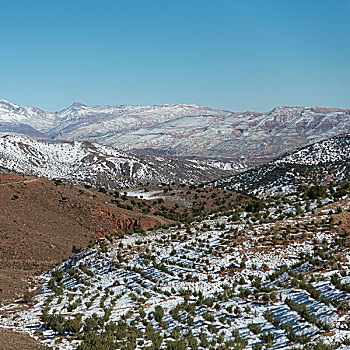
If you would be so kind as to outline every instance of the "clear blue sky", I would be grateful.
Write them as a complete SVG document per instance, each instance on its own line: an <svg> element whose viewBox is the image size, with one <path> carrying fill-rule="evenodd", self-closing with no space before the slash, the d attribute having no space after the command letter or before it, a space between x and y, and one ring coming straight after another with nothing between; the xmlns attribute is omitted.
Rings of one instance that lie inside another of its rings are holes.
<svg viewBox="0 0 350 350"><path fill-rule="evenodd" d="M61 110L76 100L90 105L113 104L137 104L190 103L237 111L251 110L266 111L280 105L315 105L330 107L350 108L350 0L250 0L235 1L231 0L144 1L68 0L0 0L0 97L22 105L35 106L51 111Z"/></svg>

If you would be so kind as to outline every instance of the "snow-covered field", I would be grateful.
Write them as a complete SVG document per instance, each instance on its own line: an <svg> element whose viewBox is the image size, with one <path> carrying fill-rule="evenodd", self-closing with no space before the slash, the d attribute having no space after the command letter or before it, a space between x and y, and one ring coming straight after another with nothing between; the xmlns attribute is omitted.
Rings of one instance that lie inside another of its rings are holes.
<svg viewBox="0 0 350 350"><path fill-rule="evenodd" d="M146 191L142 190L138 189L140 190L128 191L126 191L126 196L131 197L148 200L158 199L164 197L163 195L162 197L163 192L161 191L153 190L155 191Z"/></svg>

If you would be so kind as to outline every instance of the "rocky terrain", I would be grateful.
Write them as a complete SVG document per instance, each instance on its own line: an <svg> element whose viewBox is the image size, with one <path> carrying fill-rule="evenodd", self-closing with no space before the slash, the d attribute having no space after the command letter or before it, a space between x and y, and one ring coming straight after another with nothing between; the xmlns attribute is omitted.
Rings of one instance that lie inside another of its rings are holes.
<svg viewBox="0 0 350 350"><path fill-rule="evenodd" d="M294 148L302 146L343 133L350 132L350 110L330 109L315 107L278 107L267 113L246 112L240 113L213 109L196 105L183 105L179 104L147 106L98 106L92 107L77 103L59 112L49 113L36 108L22 107L0 99L0 132L22 134L38 137L72 141L85 140L115 147L124 151L131 151L137 154L170 155L181 157L213 158L226 159L249 166L263 163Z"/></svg>

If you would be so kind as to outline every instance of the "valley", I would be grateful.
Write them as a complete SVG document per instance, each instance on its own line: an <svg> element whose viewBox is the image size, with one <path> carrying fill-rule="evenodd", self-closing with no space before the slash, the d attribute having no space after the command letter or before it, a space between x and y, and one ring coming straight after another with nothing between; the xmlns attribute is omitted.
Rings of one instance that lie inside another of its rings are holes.
<svg viewBox="0 0 350 350"><path fill-rule="evenodd" d="M132 349L288 349L307 349L316 350L347 349L350 345L349 291L350 261L349 249L350 211L349 134L345 133L291 150L257 166L228 158L206 159L199 157L178 158L173 155L134 154L88 141L63 141L39 139L21 135L5 135L0 138L0 200L3 205L0 215L0 331L4 330L7 347L13 341L13 349L43 347L63 350Z"/></svg>
<svg viewBox="0 0 350 350"><path fill-rule="evenodd" d="M350 350L350 45L350 0L324 1L120 1L45 0L28 1L0 0L1 17L0 92L0 350Z"/></svg>

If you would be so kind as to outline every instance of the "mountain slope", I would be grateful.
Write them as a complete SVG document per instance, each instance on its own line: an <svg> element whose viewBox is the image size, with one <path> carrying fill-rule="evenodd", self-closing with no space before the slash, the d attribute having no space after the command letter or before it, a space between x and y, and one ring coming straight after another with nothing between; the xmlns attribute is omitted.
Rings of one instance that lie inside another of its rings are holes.
<svg viewBox="0 0 350 350"><path fill-rule="evenodd" d="M244 160L249 165L261 163L287 151L300 146L345 132L350 132L350 111L328 110L313 108L306 108L282 107L265 114L259 114L250 112L239 114L233 113L228 116L219 115L183 116L173 121L169 121L146 128L142 128L119 135L104 135L103 142L109 143L119 147L138 149L151 148L164 151L165 150L179 156L196 156L220 158L224 157L239 160Z"/></svg>
<svg viewBox="0 0 350 350"><path fill-rule="evenodd" d="M290 163L310 165L317 165L331 162L344 161L350 158L350 134L344 134L325 140L316 143L298 150L292 152L282 157L277 163Z"/></svg>
<svg viewBox="0 0 350 350"><path fill-rule="evenodd" d="M54 114L38 109L40 108L26 107L22 107L4 100L0 99L0 132L13 132L33 136L45 136L44 133L55 125L58 121L59 117Z"/></svg>
<svg viewBox="0 0 350 350"><path fill-rule="evenodd" d="M2 136L0 140L0 166L17 172L34 174L51 179L61 179L72 184L82 184L87 183L96 186L123 187L133 186L141 182L151 181L169 183L175 182L188 183L206 181L227 173L210 166L198 164L196 162L148 156L135 156L122 152L110 147L88 142L46 142L34 140L23 136Z"/></svg>
<svg viewBox="0 0 350 350"><path fill-rule="evenodd" d="M79 247L86 246L90 241L107 234L139 228L147 229L152 226L167 223L166 219L144 213L136 206L131 210L122 209L111 202L111 198L116 198L95 189L83 189L53 182L43 178L32 180L23 178L17 174L0 174L0 200L1 204L0 221L0 302L11 297L18 292L25 283L23 277L40 269L55 265L59 261L71 255L73 245Z"/></svg>
<svg viewBox="0 0 350 350"><path fill-rule="evenodd" d="M0 100L0 131L26 134L37 137L45 137L60 140L86 140L116 147L123 150L139 154L151 153L157 155L165 154L184 157L223 158L243 162L248 166L264 163L290 150L343 133L350 132L350 110L330 109L315 107L278 107L267 113L258 113L254 112L236 113L194 105L173 104L149 106L139 106L113 105L92 107L77 103L61 111L54 113L47 113L38 109L22 107Z"/></svg>
<svg viewBox="0 0 350 350"><path fill-rule="evenodd" d="M284 191L288 191L299 184L325 184L331 181L350 181L350 134L345 134L330 138L290 152L282 156L275 160L248 170L242 173L212 182L212 185L216 187L245 191L249 193L260 194L274 193Z"/></svg>
<svg viewBox="0 0 350 350"><path fill-rule="evenodd" d="M182 105L178 104L147 106L115 106L111 105L90 107L79 103L75 103L67 109L56 113L61 122L48 132L51 137L64 139L91 138L96 140L101 137L103 139L107 137L120 136L119 133L123 133L128 132L142 128L153 128L158 125L172 121L187 116L196 117L206 115L217 115L228 116L232 112L222 111L218 111L208 108L196 105Z"/></svg>

